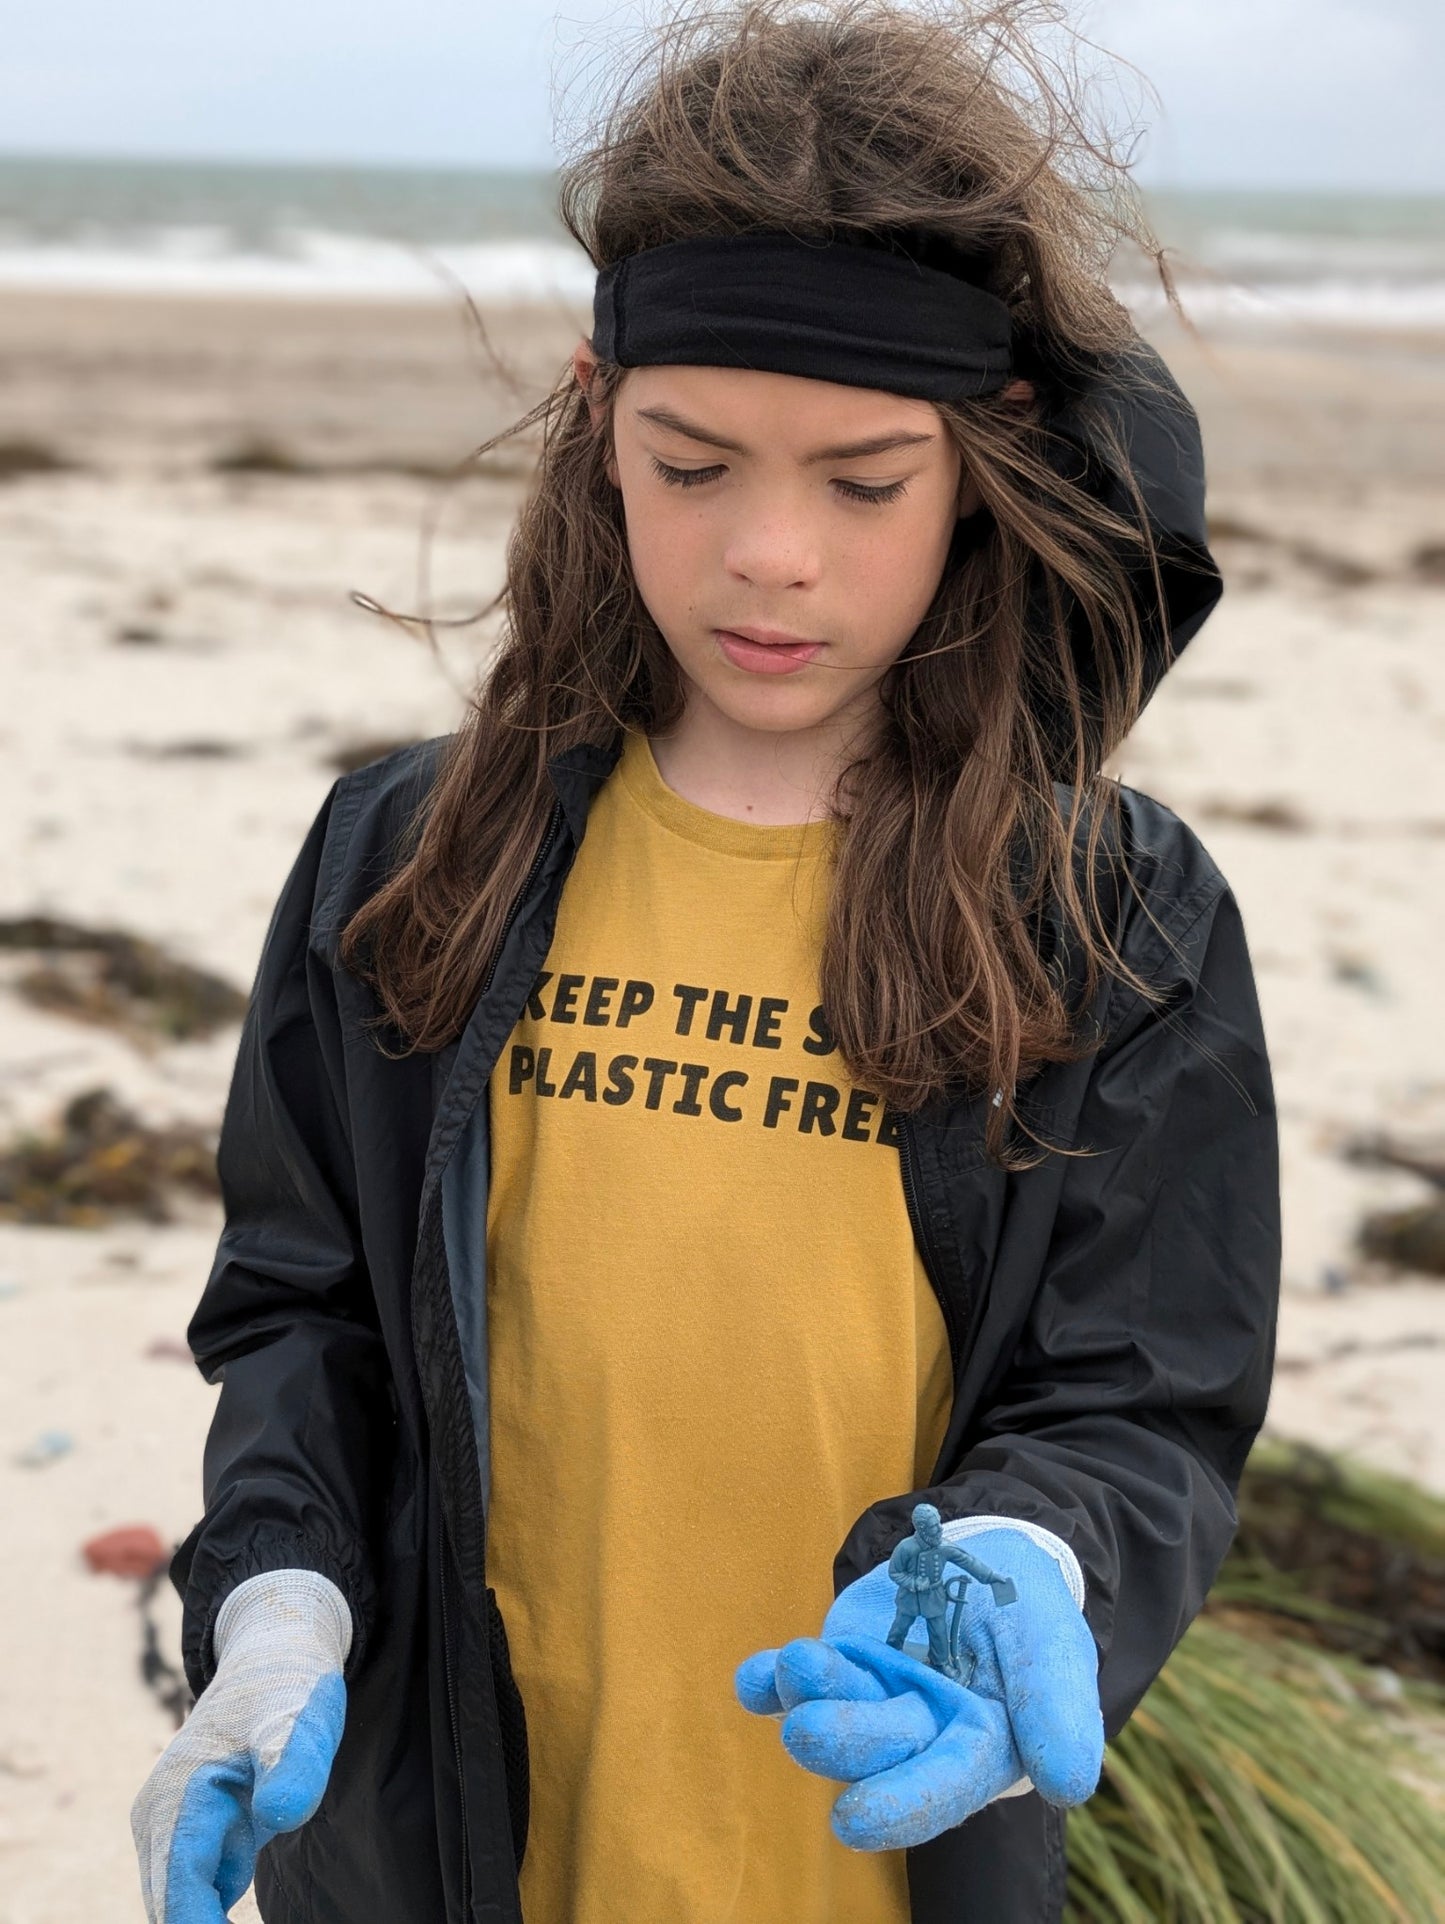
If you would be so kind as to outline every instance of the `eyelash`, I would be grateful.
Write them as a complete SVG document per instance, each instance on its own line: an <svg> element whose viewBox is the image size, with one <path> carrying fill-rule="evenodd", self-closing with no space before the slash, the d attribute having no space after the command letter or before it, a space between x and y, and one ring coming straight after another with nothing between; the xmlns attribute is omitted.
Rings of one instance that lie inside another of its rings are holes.
<svg viewBox="0 0 1445 1924"><path fill-rule="evenodd" d="M663 463L654 457L648 457L654 472L667 484L682 487L696 486L704 483L721 471L717 468L698 470L681 470ZM864 488L841 480L837 485L851 499L875 505L881 505L895 500L905 491L907 483L902 481L877 488Z"/></svg>

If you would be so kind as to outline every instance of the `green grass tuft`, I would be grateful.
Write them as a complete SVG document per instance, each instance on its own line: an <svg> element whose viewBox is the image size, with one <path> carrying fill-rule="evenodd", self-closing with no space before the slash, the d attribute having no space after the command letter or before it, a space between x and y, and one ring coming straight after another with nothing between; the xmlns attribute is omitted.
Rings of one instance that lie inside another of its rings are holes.
<svg viewBox="0 0 1445 1924"><path fill-rule="evenodd" d="M1405 1481L1301 1446L1270 1444L1253 1456L1240 1491L1241 1534L1210 1599L1127 1724L1108 1747L1099 1792L1068 1815L1068 1924L1441 1924L1445 1910L1445 1686L1422 1604L1445 1565L1445 1503ZM1383 1651L1404 1653L1403 1676L1360 1660ZM1380 1585L1370 1563L1394 1578L1396 1591Z"/></svg>

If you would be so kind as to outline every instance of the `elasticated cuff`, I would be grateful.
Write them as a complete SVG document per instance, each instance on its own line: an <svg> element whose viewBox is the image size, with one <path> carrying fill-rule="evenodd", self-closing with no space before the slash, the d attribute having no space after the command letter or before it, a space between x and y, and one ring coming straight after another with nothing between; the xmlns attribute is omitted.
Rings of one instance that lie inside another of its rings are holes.
<svg viewBox="0 0 1445 1924"><path fill-rule="evenodd" d="M347 1601L353 1634L343 1676L349 1684L365 1658L368 1635L368 1608L374 1607L374 1589L369 1575L354 1557L341 1560L316 1539L293 1531L258 1530L240 1552L221 1557L212 1551L204 1518L177 1551L170 1568L171 1581L183 1600L182 1657L188 1683L197 1698L210 1683L215 1673L214 1629L219 1612L231 1593L250 1578L279 1571L303 1569L329 1578Z"/></svg>
<svg viewBox="0 0 1445 1924"><path fill-rule="evenodd" d="M326 1577L312 1570L297 1568L266 1572L245 1580L228 1593L216 1615L212 1641L218 1668L228 1647L240 1645L253 1638L267 1639L281 1623L296 1623L316 1638L341 1672L353 1642L352 1614L342 1591Z"/></svg>

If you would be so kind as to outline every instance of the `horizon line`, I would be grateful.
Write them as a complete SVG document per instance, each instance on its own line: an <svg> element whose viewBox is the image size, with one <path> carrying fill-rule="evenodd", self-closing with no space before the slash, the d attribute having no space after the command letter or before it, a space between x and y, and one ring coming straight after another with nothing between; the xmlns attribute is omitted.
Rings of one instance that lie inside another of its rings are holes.
<svg viewBox="0 0 1445 1924"><path fill-rule="evenodd" d="M363 158L352 155L299 155L229 152L14 147L0 146L0 164L51 164L104 167L118 164L159 168L187 166L237 172L285 171L451 175L465 177L511 175L538 178L558 175L561 163L554 161L441 159L436 157L396 156ZM1445 182L1434 186L1347 183L1318 179L1241 181L1177 178L1136 180L1141 193L1217 195L1330 195L1342 198L1445 199Z"/></svg>

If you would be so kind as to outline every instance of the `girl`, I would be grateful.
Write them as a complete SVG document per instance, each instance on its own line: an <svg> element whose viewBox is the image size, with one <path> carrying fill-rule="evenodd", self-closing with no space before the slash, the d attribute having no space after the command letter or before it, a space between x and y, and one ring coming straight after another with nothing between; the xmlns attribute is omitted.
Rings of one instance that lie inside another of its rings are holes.
<svg viewBox="0 0 1445 1924"><path fill-rule="evenodd" d="M1238 1475L1266 1408L1278 1283L1278 1180L1271 1080L1238 905L1189 827L1100 768L1216 600L1195 416L1109 292L1104 272L1120 231L1154 244L1030 53L1013 10L902 12L876 0L747 0L722 15L682 16L562 184L561 213L598 268L593 329L544 403L541 467L508 550L505 641L461 729L339 780L304 843L269 927L219 1143L226 1225L189 1337L219 1400L205 1458L205 1515L174 1558L195 1709L140 1792L133 1818L151 1924L214 1924L252 1879L268 1924L535 1923L1042 1924L1063 1914L1065 1815L1204 1600L1233 1532ZM969 1686L902 1640L965 1551L991 1578L967 1587L958 1621Z"/></svg>

